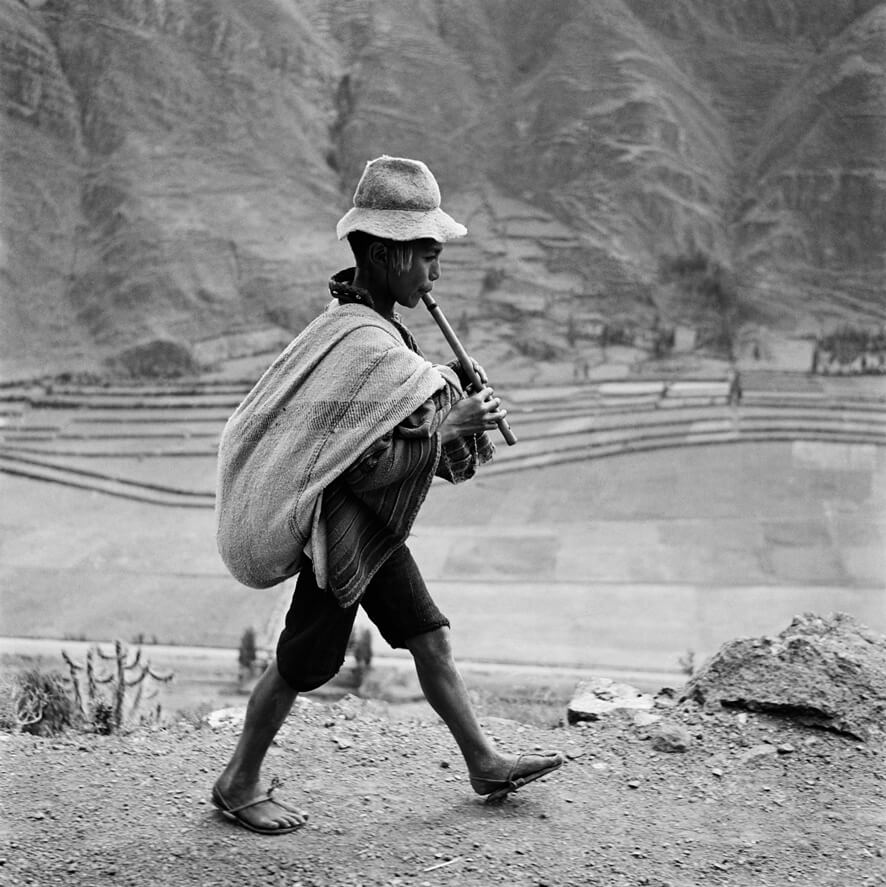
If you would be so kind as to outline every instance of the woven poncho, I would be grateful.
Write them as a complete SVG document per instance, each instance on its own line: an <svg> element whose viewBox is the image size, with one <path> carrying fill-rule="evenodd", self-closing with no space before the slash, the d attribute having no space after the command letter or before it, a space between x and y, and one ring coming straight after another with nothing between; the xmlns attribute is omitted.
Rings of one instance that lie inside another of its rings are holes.
<svg viewBox="0 0 886 887"><path fill-rule="evenodd" d="M374 442L387 435L447 386L448 368L436 367L406 346L398 328L367 305L333 303L296 338L266 372L227 422L220 441L216 501L217 544L223 559L233 576L248 587L270 587L300 570L306 545L322 546L321 559L326 559L326 538L319 532L324 494ZM375 508L384 510L375 537L384 532L384 548L369 565L350 569L343 556L330 556L331 589L344 607L358 600L369 578L395 543L405 540L431 481L440 456L439 435L426 433L412 477L376 495ZM362 552L348 551L346 561L357 561ZM461 396L455 379L455 399Z"/></svg>

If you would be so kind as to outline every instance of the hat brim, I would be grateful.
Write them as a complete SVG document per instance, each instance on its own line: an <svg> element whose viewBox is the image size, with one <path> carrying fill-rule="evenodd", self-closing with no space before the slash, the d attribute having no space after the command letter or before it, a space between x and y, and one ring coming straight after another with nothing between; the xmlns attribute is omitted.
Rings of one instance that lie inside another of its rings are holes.
<svg viewBox="0 0 886 887"><path fill-rule="evenodd" d="M410 241L424 239L431 239L442 243L467 235L467 229L442 210L438 208L428 211L380 210L353 207L337 222L336 231L338 239L344 239L351 231L361 231L394 241Z"/></svg>

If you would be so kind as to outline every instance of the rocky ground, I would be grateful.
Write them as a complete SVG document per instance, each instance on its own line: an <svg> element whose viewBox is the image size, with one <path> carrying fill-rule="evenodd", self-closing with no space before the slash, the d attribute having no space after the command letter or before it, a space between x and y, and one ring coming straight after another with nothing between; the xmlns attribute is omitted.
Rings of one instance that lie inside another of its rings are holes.
<svg viewBox="0 0 886 887"><path fill-rule="evenodd" d="M548 728L487 716L483 723L501 746L512 751L557 747L569 756L564 768L493 807L472 794L452 738L427 709L401 708L348 696L336 703L302 701L269 755L267 775L283 779L282 794L310 813L308 827L291 835L272 838L251 834L220 818L209 802L210 785L233 747L238 729L237 712L208 721L190 721L108 737L76 732L52 738L0 733L3 833L0 851L0 882L12 885L267 885L291 887L486 885L645 885L681 887L786 885L886 885L886 748L878 741L867 742L760 714L660 699L652 711L611 713L585 723Z"/></svg>

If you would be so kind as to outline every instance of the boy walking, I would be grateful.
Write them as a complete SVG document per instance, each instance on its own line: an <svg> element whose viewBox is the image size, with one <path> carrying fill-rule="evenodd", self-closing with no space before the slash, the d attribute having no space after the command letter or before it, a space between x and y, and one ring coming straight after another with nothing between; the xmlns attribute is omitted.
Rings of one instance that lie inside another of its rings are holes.
<svg viewBox="0 0 886 887"><path fill-rule="evenodd" d="M362 606L389 645L410 650L424 695L451 732L463 755L474 792L496 800L563 765L561 753L502 755L483 733L452 655L449 622L434 602L405 542L435 475L457 484L470 478L493 454L487 434L507 413L490 387L469 391L456 362L445 367L428 363L395 308L413 309L439 278L444 243L467 232L441 208L439 186L421 161L383 156L368 163L357 186L353 206L338 223L337 235L349 240L356 266L332 276L330 307L303 330L263 376L227 423L220 446L217 515L219 549L232 574L247 585L264 588L299 573L276 653L249 700L244 727L232 757L213 787L212 801L227 818L261 834L285 834L303 826L308 817L263 789L260 772L267 751L300 692L316 689L341 668L358 606Z"/></svg>

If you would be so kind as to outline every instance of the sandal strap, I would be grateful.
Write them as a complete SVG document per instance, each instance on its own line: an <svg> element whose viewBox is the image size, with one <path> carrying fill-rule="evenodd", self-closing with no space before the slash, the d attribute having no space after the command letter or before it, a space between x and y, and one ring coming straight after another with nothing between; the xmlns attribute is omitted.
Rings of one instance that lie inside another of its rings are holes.
<svg viewBox="0 0 886 887"><path fill-rule="evenodd" d="M526 753L520 753L508 773L505 782L512 787L516 788L515 783L515 773L521 762L527 756Z"/></svg>
<svg viewBox="0 0 886 887"><path fill-rule="evenodd" d="M539 770L544 770L546 767L541 767L536 770L522 776L516 776L516 771L524 758L537 757L546 758L550 760L554 760L558 758L558 753L554 752L533 752L519 754L515 762L511 768L505 781L510 785L516 788L522 787L527 776L531 776Z"/></svg>
<svg viewBox="0 0 886 887"><path fill-rule="evenodd" d="M268 791L263 795L238 806L226 808L226 812L233 814L258 805L267 801L272 801L272 792Z"/></svg>

